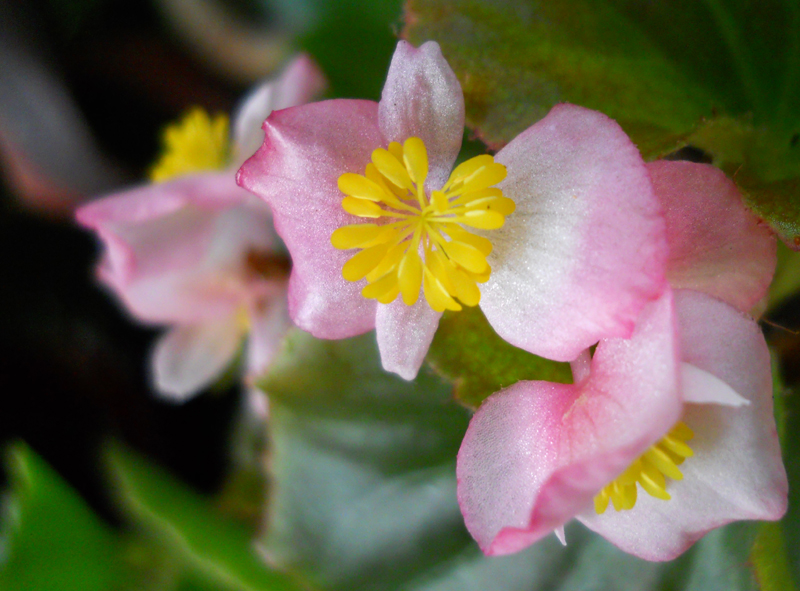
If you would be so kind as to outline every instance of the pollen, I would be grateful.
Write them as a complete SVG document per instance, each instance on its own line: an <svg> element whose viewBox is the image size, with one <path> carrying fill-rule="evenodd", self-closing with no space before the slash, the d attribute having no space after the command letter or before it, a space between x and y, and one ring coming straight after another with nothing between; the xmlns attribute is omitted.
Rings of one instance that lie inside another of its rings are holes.
<svg viewBox="0 0 800 591"><path fill-rule="evenodd" d="M597 514L605 513L610 501L616 511L633 509L637 500L637 482L644 491L653 497L669 501L671 497L666 490L668 478L674 480L682 480L683 476L678 467L689 457L693 455L691 448L685 443L695 435L684 422L678 422L666 436L636 460L616 479L602 489L594 498L594 506Z"/></svg>
<svg viewBox="0 0 800 591"><path fill-rule="evenodd" d="M387 304L401 296L404 303L410 306L416 304L421 289L429 305L436 311L461 310L463 305L474 306L480 302L480 291L477 284L488 281L491 270L486 258L492 251L491 241L466 229L492 230L500 228L515 208L514 202L493 186L505 178L507 169L490 155L482 155L468 160L456 167L443 187L428 194L424 187L428 172L427 150L421 138L411 137L402 144L393 141L386 149L375 149L364 174L345 173L337 179L339 188L345 195L341 206L351 215L375 221L341 227L332 233L331 242L336 249L360 249L344 265L342 275L349 281L367 280L362 296Z"/></svg>
<svg viewBox="0 0 800 591"><path fill-rule="evenodd" d="M219 114L211 118L208 113L198 106L190 110L177 122L165 128L162 136L163 150L162 154L150 171L149 177L155 182L163 182L190 173L224 169L229 163L230 154L229 129L229 121L227 115Z"/></svg>

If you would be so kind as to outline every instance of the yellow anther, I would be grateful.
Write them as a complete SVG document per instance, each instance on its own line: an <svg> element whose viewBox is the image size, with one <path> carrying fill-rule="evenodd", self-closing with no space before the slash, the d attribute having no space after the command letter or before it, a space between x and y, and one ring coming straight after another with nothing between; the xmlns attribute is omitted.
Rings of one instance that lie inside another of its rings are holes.
<svg viewBox="0 0 800 591"><path fill-rule="evenodd" d="M343 274L344 278L350 281L357 281L363 278L379 264L388 250L387 244L380 244L363 250L355 255L346 262L343 268Z"/></svg>
<svg viewBox="0 0 800 591"><path fill-rule="evenodd" d="M384 195L384 189L375 182L361 175L350 173L345 173L338 178L338 189L349 196L376 202L380 202Z"/></svg>
<svg viewBox="0 0 800 591"><path fill-rule="evenodd" d="M636 460L618 477L602 489L594 498L594 507L597 514L603 514L611 501L616 511L633 509L637 498L637 483L641 485L643 490L653 497L664 500L670 500L671 496L666 491L666 477L675 480L680 480L684 477L676 465L694 453L684 442L693 437L693 432L684 422L678 422L667 435Z"/></svg>
<svg viewBox="0 0 800 591"><path fill-rule="evenodd" d="M597 514L601 514L604 513L608 506L610 498L608 493L605 488L594 497L594 507Z"/></svg>
<svg viewBox="0 0 800 591"><path fill-rule="evenodd" d="M388 228L375 224L360 224L339 228L332 233L331 240L333 246L338 249L364 248L391 240L394 233Z"/></svg>
<svg viewBox="0 0 800 591"><path fill-rule="evenodd" d="M228 165L230 156L229 127L228 117L220 113L212 119L202 108L193 108L183 116L181 120L165 129L162 137L163 153L151 169L149 176L155 182L163 182L189 173L224 169Z"/></svg>
<svg viewBox="0 0 800 591"><path fill-rule="evenodd" d="M408 171L402 163L390 152L382 148L378 148L372 152L372 161L379 172L391 182L397 186L404 189L414 189L414 184Z"/></svg>
<svg viewBox="0 0 800 591"><path fill-rule="evenodd" d="M345 197L342 202L342 206L345 211L355 216L370 218L378 218L383 217L383 211L379 205L369 200L352 197Z"/></svg>
<svg viewBox="0 0 800 591"><path fill-rule="evenodd" d="M426 149L421 139L415 137L411 137L406 140L403 146L403 160L412 180L418 187L423 186L427 177L428 169L428 159Z"/></svg>
<svg viewBox="0 0 800 591"><path fill-rule="evenodd" d="M361 249L343 267L343 278L352 281L366 280L368 284L362 290L362 296L388 304L400 295L406 305L417 303L421 289L430 307L437 311L460 310L462 305L475 306L481 301L478 284L487 282L492 271L485 258L492 252L492 243L464 228L496 229L504 225L505 217L514 211L514 202L505 197L500 189L489 186L505 178L505 167L488 155L474 158L458 166L442 189L427 193L424 186L428 176L428 154L422 139L410 137L402 144L393 141L388 147L374 150L363 174L345 173L337 181L344 196L342 206L347 213L362 218L378 220L378 223L353 224L334 230L330 241L336 249Z"/></svg>

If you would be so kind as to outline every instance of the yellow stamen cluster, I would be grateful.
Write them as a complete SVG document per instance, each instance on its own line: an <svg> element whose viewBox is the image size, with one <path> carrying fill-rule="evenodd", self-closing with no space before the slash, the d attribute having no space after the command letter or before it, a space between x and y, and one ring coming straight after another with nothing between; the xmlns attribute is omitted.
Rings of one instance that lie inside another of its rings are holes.
<svg viewBox="0 0 800 591"><path fill-rule="evenodd" d="M633 463L624 473L604 488L594 497L594 506L597 514L605 513L610 500L616 511L633 509L637 499L637 481L646 492L657 499L668 500L672 497L666 492L666 477L675 480L682 480L683 476L678 467L687 458L693 455L691 448L685 443L695 435L684 422L678 422L667 435Z"/></svg>
<svg viewBox="0 0 800 591"><path fill-rule="evenodd" d="M188 173L222 169L228 165L230 149L229 142L229 123L227 115L219 114L212 119L203 109L197 107L192 109L179 121L165 128L163 135L163 153L151 170L149 176L155 182L163 182Z"/></svg>
<svg viewBox="0 0 800 591"><path fill-rule="evenodd" d="M428 173L428 153L421 138L411 137L402 144L393 141L387 149L379 148L374 151L364 175L345 173L338 180L339 189L346 195L342 203L344 211L363 218L380 219L385 223L368 223L345 226L334 231L330 240L337 249L361 249L343 267L343 277L350 281L368 280L361 295L388 304L401 295L406 306L416 304L421 287L429 305L436 311L462 310L455 297L464 305L475 306L480 302L480 292L476 284L488 281L491 269L486 260L492 249L491 241L466 230L464 226L489 230L500 228L515 208L513 201L503 196L502 190L491 187L506 178L506 169L489 155L475 157L457 166L443 187L427 196L424 186Z"/></svg>

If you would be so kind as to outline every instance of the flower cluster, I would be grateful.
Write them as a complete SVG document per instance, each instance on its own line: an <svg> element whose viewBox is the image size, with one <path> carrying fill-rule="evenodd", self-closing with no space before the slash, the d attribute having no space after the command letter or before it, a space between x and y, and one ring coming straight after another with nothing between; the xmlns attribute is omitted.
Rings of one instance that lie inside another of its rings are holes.
<svg viewBox="0 0 800 591"><path fill-rule="evenodd" d="M680 162L646 163L618 125L602 114L572 105L560 105L493 156L478 156L453 168L463 133L464 103L459 83L434 42L415 48L401 41L394 55L380 102L336 99L275 112L264 122L265 143L239 170L238 184L267 201L294 262L288 288L289 312L295 324L321 338L340 339L375 329L384 368L410 380L418 373L443 311L479 305L495 330L510 343L541 356L572 363L574 383L519 382L489 397L473 417L458 456L458 497L468 528L487 555L515 552L554 531L563 538L563 525L574 516L624 550L650 560L673 559L709 530L736 519L778 519L786 509L787 486L772 414L769 354L759 329L747 311L765 295L775 264L775 237L746 210L733 183L711 166Z"/></svg>
<svg viewBox="0 0 800 591"><path fill-rule="evenodd" d="M258 376L271 359L282 336L291 325L286 310L286 283L290 265L272 225L272 214L263 203L235 185L235 170L262 142L260 123L271 111L306 102L321 91L325 82L316 66L303 55L290 64L278 78L255 88L242 104L233 124L232 142L228 138L228 118L222 115L212 119L201 109L192 109L180 123L165 130L165 153L151 170L152 183L100 199L77 210L78 223L95 231L106 246L98 271L100 280L112 290L136 319L146 323L171 327L157 343L151 360L156 391L170 399L180 401L192 396L219 376L239 352L244 335L249 335L244 362L248 376Z"/></svg>
<svg viewBox="0 0 800 591"><path fill-rule="evenodd" d="M97 232L107 245L99 274L140 320L173 326L155 348L154 371L161 392L181 400L195 392L228 366L248 332L247 367L261 373L290 322L322 339L345 339L375 329L383 367L409 381L418 374L443 312L478 305L501 338L536 355L571 363L574 384L522 381L491 395L473 416L457 458L458 499L468 529L487 555L515 552L554 532L563 540L563 525L575 517L626 551L650 560L672 560L711 529L738 519L779 519L786 510L787 486L772 411L770 359L762 334L749 312L765 295L776 263L775 237L745 208L733 183L712 166L681 162L645 162L619 125L603 114L562 103L496 153L457 163L466 112L460 83L433 41L416 48L399 42L379 102L340 99L304 104L320 86L320 76L306 60L295 62L279 80L259 90L236 119L233 150L227 144L226 121L195 112L165 136L171 149L152 171L155 183L83 207L77 219ZM272 226L292 256L290 273ZM251 133L264 118L263 137Z"/></svg>

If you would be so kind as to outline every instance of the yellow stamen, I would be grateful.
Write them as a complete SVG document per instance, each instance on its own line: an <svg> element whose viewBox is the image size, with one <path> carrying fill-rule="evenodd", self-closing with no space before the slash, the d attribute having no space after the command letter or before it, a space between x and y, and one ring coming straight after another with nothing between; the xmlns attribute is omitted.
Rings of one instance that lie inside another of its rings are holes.
<svg viewBox="0 0 800 591"><path fill-rule="evenodd" d="M386 149L377 148L362 175L347 172L339 177L338 186L344 195L342 208L352 215L378 222L348 225L334 231L330 241L336 249L361 249L343 266L343 276L350 281L367 280L361 295L388 304L400 295L407 306L416 303L421 289L429 305L436 311L461 310L461 304L474 307L481 300L478 284L487 282L492 271L485 258L493 251L491 241L467 230L464 226L489 230L500 228L514 209L514 201L503 196L502 190L491 186L505 179L506 169L489 155L479 156L458 165L443 188L427 194L424 185L428 175L428 156L422 139L411 137L403 143L393 142Z"/></svg>
<svg viewBox="0 0 800 591"><path fill-rule="evenodd" d="M665 477L675 480L680 480L684 477L678 467L685 459L692 456L693 452L686 442L694 436L692 431L684 422L678 422L667 435L631 464L626 471L601 490L594 498L594 506L597 514L603 514L611 501L616 511L633 509L637 498L637 483L641 485L643 490L653 497L670 501L670 495L666 491L667 482Z"/></svg>
<svg viewBox="0 0 800 591"><path fill-rule="evenodd" d="M229 163L230 154L228 117L222 113L217 115L212 119L202 108L193 108L185 114L181 120L167 127L163 134L163 154L151 169L149 176L155 182L163 182L189 173L224 169Z"/></svg>

